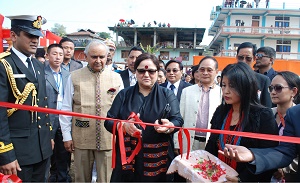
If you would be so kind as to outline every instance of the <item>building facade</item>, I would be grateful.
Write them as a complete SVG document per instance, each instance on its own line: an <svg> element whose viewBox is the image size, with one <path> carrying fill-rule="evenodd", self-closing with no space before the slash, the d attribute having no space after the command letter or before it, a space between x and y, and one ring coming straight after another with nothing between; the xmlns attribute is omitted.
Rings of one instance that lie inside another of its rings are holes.
<svg viewBox="0 0 300 183"><path fill-rule="evenodd" d="M299 12L300 4L297 0L292 4L288 4L283 1L279 3L272 3L272 1L267 5L265 1L260 1L256 9L256 5L252 0L250 4L245 1L240 1L236 4L230 5L224 0L223 4L212 11L211 16L213 22L208 31L210 36L214 36L208 47L217 56L235 56L236 50L241 43L246 41L254 43L257 47L268 46L272 47L277 51L276 59L295 60L300 60L300 10Z"/></svg>
<svg viewBox="0 0 300 183"><path fill-rule="evenodd" d="M153 47L158 50L155 55L161 57L159 58L165 62L171 59L175 59L182 60L183 65L193 65L193 56L198 55L202 55L204 49L199 45L202 41L205 30L205 28L192 28L170 27L162 27L157 26L153 27L149 26L150 27L115 26L113 27L108 27L110 31L115 31L116 37L117 49L113 60L116 62L124 62L128 55L130 49L134 46L138 46L142 45L144 47L149 46ZM119 40L119 36L123 38L123 40Z"/></svg>

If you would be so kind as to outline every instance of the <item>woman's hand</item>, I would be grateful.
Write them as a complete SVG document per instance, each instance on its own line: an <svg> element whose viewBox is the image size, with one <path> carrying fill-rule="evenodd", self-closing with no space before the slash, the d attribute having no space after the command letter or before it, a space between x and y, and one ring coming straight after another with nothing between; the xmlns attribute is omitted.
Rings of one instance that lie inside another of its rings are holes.
<svg viewBox="0 0 300 183"><path fill-rule="evenodd" d="M134 123L129 123L125 122L124 124L123 122L123 130L127 131L125 132L127 133L131 136L134 137L138 137L135 135L139 133L140 135L142 134L142 130L138 129L135 125ZM136 121L134 120L136 119L133 118L129 119L129 121ZM139 114L138 115L139 117Z"/></svg>
<svg viewBox="0 0 300 183"><path fill-rule="evenodd" d="M273 175L275 179L276 178L277 180L281 180L284 179L284 173L282 169L278 169Z"/></svg>
<svg viewBox="0 0 300 183"><path fill-rule="evenodd" d="M174 127L174 124L167 119L161 119L162 125L167 126L169 127L155 126L154 125L154 129L159 133L164 133L169 134L173 132L174 130L174 128L170 128L170 127ZM155 123L156 124L158 125L158 123L159 125L158 120L156 120Z"/></svg>
<svg viewBox="0 0 300 183"><path fill-rule="evenodd" d="M239 182L239 178L237 177L233 177L226 175L227 182Z"/></svg>

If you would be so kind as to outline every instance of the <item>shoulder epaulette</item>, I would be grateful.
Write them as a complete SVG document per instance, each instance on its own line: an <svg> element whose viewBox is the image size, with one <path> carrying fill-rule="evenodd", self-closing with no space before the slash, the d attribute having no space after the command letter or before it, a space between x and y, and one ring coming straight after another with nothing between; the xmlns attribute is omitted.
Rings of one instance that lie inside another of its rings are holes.
<svg viewBox="0 0 300 183"><path fill-rule="evenodd" d="M10 52L3 52L1 53L0 54L0 59L1 59L10 55L12 53Z"/></svg>

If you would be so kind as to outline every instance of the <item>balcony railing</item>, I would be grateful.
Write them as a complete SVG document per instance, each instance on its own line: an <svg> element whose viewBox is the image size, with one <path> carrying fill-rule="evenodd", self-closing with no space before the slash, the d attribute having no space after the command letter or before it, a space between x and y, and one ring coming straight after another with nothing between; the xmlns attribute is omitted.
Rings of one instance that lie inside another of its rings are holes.
<svg viewBox="0 0 300 183"><path fill-rule="evenodd" d="M289 60L300 60L300 53L284 52L276 52L276 59ZM220 56L235 57L237 52L236 50L223 50L219 52L220 53L215 56Z"/></svg>
<svg viewBox="0 0 300 183"><path fill-rule="evenodd" d="M299 36L300 34L300 28L282 27L253 27L235 26L223 26L219 29L221 30L221 35L222 33L237 34L264 34L264 35L268 34L269 36L276 35L292 35Z"/></svg>

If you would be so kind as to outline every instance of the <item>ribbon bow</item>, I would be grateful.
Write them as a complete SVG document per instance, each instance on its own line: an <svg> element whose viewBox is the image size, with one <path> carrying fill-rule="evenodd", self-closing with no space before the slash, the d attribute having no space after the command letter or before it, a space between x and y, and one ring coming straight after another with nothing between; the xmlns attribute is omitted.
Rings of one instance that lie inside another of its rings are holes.
<svg viewBox="0 0 300 183"><path fill-rule="evenodd" d="M12 182L17 183L22 183L22 181L18 176L13 174L14 175L5 175L1 173L0 174L0 182L3 183L8 183Z"/></svg>
<svg viewBox="0 0 300 183"><path fill-rule="evenodd" d="M138 138L138 142L135 148L130 156L129 156L127 160L126 153L124 141L124 134L126 134L127 133L123 131L122 125L122 121L119 121L118 124L119 124L117 127L117 123L114 123L113 130L113 143L112 168L115 168L116 153L115 146L115 136L116 128L119 128L117 129L119 140L119 145L120 149L121 161L122 165L129 163L130 163L139 152L142 146L142 142L141 133L140 131L136 131L132 136L136 138ZM133 112L132 111L127 120L134 119L135 123L137 123L138 128L142 127L145 131L146 126L147 125L143 123L137 115L137 114Z"/></svg>

